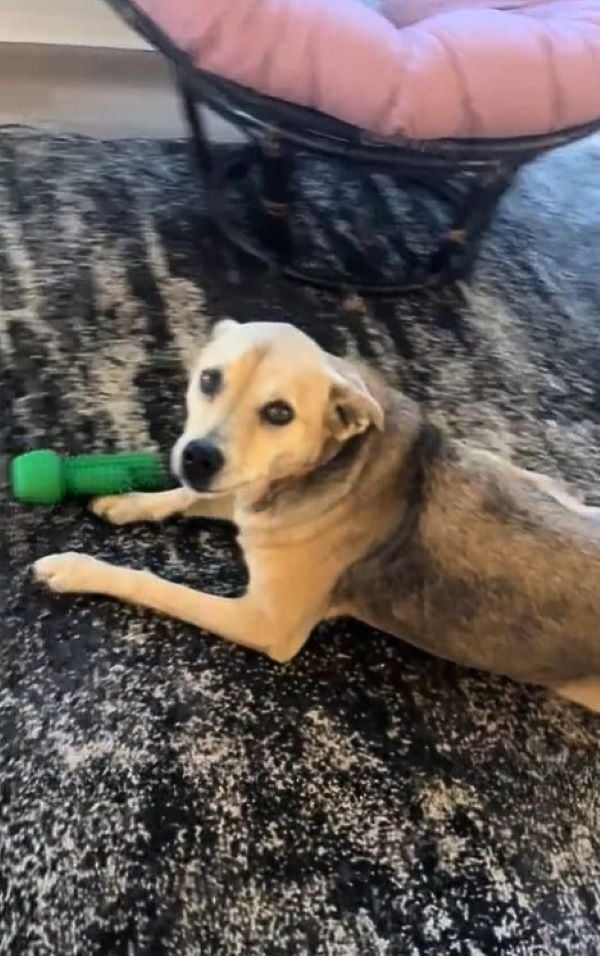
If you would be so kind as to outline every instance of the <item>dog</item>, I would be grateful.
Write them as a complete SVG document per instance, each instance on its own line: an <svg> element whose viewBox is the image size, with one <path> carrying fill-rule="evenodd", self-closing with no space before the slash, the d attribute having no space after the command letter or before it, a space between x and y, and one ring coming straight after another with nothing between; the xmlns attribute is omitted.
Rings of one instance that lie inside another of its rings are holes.
<svg viewBox="0 0 600 956"><path fill-rule="evenodd" d="M87 555L71 553L46 556L34 564L35 577L56 592L100 593L174 617L285 663L298 653L320 620L350 615L448 660L547 688L600 713L600 516L552 480L451 439L427 419L416 402L388 386L374 370L330 355L291 324L218 322L189 379L186 426L172 453L172 466L181 486L162 493L102 497L91 504L95 514L117 525L143 521L162 521L176 515L224 519L236 523L250 578L245 595L235 598L210 595L165 580L146 571L121 568Z"/></svg>

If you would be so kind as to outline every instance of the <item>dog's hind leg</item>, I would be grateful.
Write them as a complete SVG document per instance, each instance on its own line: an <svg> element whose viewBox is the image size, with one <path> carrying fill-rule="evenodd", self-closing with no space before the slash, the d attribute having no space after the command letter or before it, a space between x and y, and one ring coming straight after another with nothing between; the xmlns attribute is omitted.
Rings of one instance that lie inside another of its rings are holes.
<svg viewBox="0 0 600 956"><path fill-rule="evenodd" d="M553 688L560 697L581 705L594 712L600 713L600 677L591 677L583 679L564 683Z"/></svg>

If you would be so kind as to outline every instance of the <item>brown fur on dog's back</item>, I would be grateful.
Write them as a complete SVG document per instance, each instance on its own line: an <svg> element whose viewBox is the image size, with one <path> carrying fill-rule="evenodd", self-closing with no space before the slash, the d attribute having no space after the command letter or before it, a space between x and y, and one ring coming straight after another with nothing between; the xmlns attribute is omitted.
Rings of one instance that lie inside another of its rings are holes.
<svg viewBox="0 0 600 956"><path fill-rule="evenodd" d="M354 614L433 653L469 665L535 683L552 684L600 673L600 521L590 519L591 511L573 511L537 484L535 477L486 454L466 449L439 436L438 446L423 463L418 502L407 503L418 511L410 536L405 532L406 512L403 508L378 547L350 569L338 584L337 597L350 603ZM401 487L406 460L396 480Z"/></svg>

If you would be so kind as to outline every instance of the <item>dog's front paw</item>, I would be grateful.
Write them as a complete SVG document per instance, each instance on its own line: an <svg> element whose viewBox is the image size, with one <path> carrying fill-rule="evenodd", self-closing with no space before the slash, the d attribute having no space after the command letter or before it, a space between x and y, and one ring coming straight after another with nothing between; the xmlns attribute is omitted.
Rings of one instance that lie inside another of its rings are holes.
<svg viewBox="0 0 600 956"><path fill-rule="evenodd" d="M53 591L59 593L90 593L97 589L100 579L100 574L104 566L102 562L88 555L71 552L48 555L33 564L33 572L36 580L46 585Z"/></svg>
<svg viewBox="0 0 600 956"><path fill-rule="evenodd" d="M145 515L140 503L139 495L133 493L127 494L99 497L93 500L90 505L92 512L99 517L114 525L123 525L144 520Z"/></svg>

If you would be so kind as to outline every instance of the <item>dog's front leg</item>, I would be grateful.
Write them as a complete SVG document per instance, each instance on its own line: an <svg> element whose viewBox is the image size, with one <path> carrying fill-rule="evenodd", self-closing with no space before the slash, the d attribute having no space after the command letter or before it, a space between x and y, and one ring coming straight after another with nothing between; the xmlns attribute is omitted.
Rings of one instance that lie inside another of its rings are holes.
<svg viewBox="0 0 600 956"><path fill-rule="evenodd" d="M231 496L219 497L200 496L183 487L171 490L157 493L134 493L96 498L91 504L91 510L98 516L116 525L121 525L139 522L160 522L176 515L183 515L187 517L203 517L227 520L233 520L233 500Z"/></svg>
<svg viewBox="0 0 600 956"><path fill-rule="evenodd" d="M251 591L239 598L229 598L209 595L165 580L149 572L118 567L84 554L64 553L45 557L34 564L35 577L57 593L89 593L105 595L135 605L141 606L178 619L216 634L227 640L264 653L278 662L285 662L295 655L305 642L318 619L307 619L304 614L300 624L289 604L280 608L263 594L260 601Z"/></svg>

